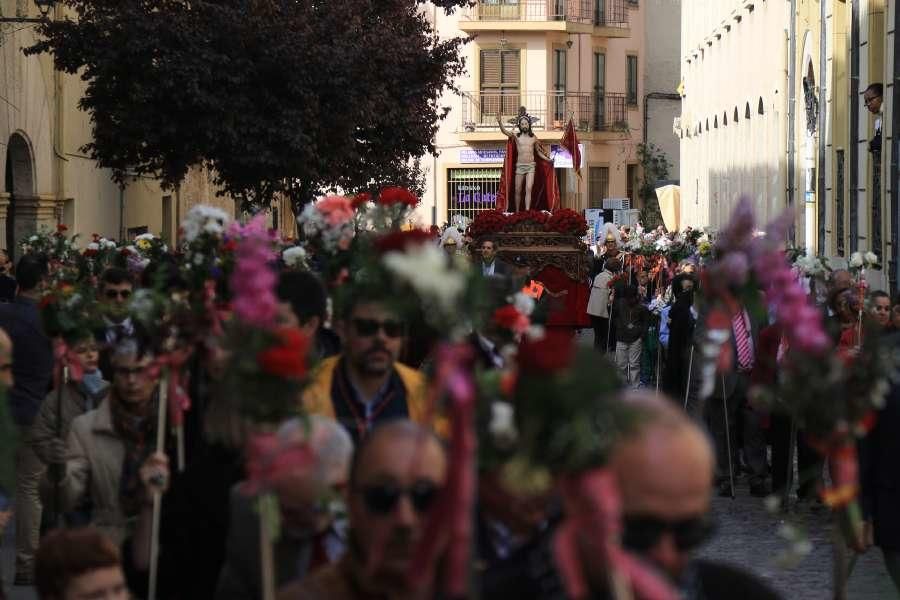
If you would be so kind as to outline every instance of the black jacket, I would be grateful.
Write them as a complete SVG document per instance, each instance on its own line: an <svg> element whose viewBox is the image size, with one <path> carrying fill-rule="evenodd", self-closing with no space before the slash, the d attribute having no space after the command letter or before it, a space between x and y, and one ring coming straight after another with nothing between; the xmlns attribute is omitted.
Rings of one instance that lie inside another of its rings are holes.
<svg viewBox="0 0 900 600"><path fill-rule="evenodd" d="M886 551L900 552L900 460L900 385L894 384L887 397L885 408L879 412L875 427L860 445L860 475L862 490L862 506L865 517L873 519L874 525L875 543ZM900 338L896 334L885 340L885 344L892 348L900 348Z"/></svg>
<svg viewBox="0 0 900 600"><path fill-rule="evenodd" d="M54 360L51 342L45 333L37 304L34 300L19 295L12 304L0 304L0 328L4 329L13 342L13 374L16 382L7 395L14 421L20 426L30 426L36 416L41 404L51 388Z"/></svg>

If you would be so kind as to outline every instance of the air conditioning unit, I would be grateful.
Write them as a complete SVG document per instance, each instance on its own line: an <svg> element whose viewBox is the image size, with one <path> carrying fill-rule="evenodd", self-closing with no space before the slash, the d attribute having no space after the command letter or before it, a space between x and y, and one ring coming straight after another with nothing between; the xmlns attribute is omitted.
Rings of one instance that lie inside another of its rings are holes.
<svg viewBox="0 0 900 600"><path fill-rule="evenodd" d="M605 198L602 202L603 209L608 210L627 210L631 208L631 200L628 198Z"/></svg>

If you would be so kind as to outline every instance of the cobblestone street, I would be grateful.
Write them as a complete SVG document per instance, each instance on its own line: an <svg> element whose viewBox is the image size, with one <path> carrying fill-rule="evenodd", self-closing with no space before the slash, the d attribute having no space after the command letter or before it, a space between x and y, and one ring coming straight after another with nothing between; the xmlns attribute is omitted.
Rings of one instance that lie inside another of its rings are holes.
<svg viewBox="0 0 900 600"><path fill-rule="evenodd" d="M747 485L739 485L736 499L715 498L713 504L718 526L714 540L700 552L704 557L739 565L765 579L779 591L786 600L823 600L832 598L832 553L830 516L824 508L813 510L807 504L786 514L774 515L767 512L763 500L749 496ZM898 598L885 569L880 551L873 549L858 559L849 581L848 600L889 600ZM795 568L785 569L776 565L779 555L785 551L788 545L779 535L778 531L785 522L792 522L807 529L813 550Z"/></svg>

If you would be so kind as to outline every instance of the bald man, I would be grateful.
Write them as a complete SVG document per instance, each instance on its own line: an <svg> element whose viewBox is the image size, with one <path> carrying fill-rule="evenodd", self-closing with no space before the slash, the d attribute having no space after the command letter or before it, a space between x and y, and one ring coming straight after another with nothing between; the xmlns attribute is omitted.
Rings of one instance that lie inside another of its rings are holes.
<svg viewBox="0 0 900 600"><path fill-rule="evenodd" d="M762 600L778 598L777 594L756 578L733 567L694 559L693 552L710 537L714 528L710 512L714 466L714 455L706 434L669 400L642 391L623 395L624 401L640 409L644 416L638 429L615 446L610 463L617 479L624 509L622 545L630 551L641 556L658 568L685 594L684 598L702 598L706 600Z"/></svg>
<svg viewBox="0 0 900 600"><path fill-rule="evenodd" d="M447 474L447 459L440 443L429 431L408 420L393 420L375 428L361 443L353 457L347 494L350 531L349 550L338 564L326 566L299 583L283 588L277 597L284 600L362 600L372 598L387 598L409 600L426 600L434 597L434 589L410 589L408 577L410 567L419 544L423 537L429 509L434 505ZM370 559L376 552L380 556L370 565Z"/></svg>

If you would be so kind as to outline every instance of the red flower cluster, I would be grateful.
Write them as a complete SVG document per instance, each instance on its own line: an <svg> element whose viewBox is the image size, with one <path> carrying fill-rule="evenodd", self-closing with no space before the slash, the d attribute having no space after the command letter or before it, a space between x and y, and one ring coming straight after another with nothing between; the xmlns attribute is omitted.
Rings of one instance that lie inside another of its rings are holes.
<svg viewBox="0 0 900 600"><path fill-rule="evenodd" d="M61 235L68 231L68 227L64 224L58 224L57 227L57 234Z"/></svg>
<svg viewBox="0 0 900 600"><path fill-rule="evenodd" d="M419 229L414 229L406 231L398 231L392 232L378 238L375 242L375 248L379 254L384 254L394 251L403 251L411 246L420 246L434 241L435 237L430 232Z"/></svg>
<svg viewBox="0 0 900 600"><path fill-rule="evenodd" d="M514 332L512 333L521 334L528 330L530 323L528 316L522 313L514 305L506 305L494 311L493 318L494 323L499 327Z"/></svg>
<svg viewBox="0 0 900 600"><path fill-rule="evenodd" d="M410 207L415 207L419 202L419 200L413 193L406 189L398 186L392 186L382 189L379 195L378 203L384 205L404 204Z"/></svg>
<svg viewBox="0 0 900 600"><path fill-rule="evenodd" d="M530 373L553 374L566 369L571 366L575 353L575 347L571 335L563 331L556 331L551 329L547 331L544 337L539 340L526 340L520 346L518 357L519 368L522 373Z"/></svg>
<svg viewBox="0 0 900 600"><path fill-rule="evenodd" d="M469 226L469 234L476 239L484 235L495 233L503 230L506 224L506 217L501 211L493 210L479 212Z"/></svg>
<svg viewBox="0 0 900 600"><path fill-rule="evenodd" d="M585 218L579 213L570 209L560 209L552 214L546 222L545 228L550 231L566 234L572 234L580 237L586 235L588 228Z"/></svg>
<svg viewBox="0 0 900 600"><path fill-rule="evenodd" d="M352 198L352 205L355 210L363 206L372 200L371 194L367 192L363 192L358 194Z"/></svg>
<svg viewBox="0 0 900 600"><path fill-rule="evenodd" d="M516 212L508 215L496 210L480 212L475 218L469 228L469 234L476 238L484 235L506 231L521 223L535 223L542 226L545 231L580 236L586 235L588 227L585 218L579 213L570 209L561 209L551 214L541 211L533 210Z"/></svg>
<svg viewBox="0 0 900 600"><path fill-rule="evenodd" d="M544 226L548 220L548 214L542 211L531 210L513 213L507 217L506 226L511 228L520 223L535 223Z"/></svg>
<svg viewBox="0 0 900 600"><path fill-rule="evenodd" d="M260 352L257 356L257 362L264 373L287 379L301 379L306 375L307 369L306 359L310 343L308 337L304 335L300 329L292 327L280 327L275 332L279 339L280 344Z"/></svg>

